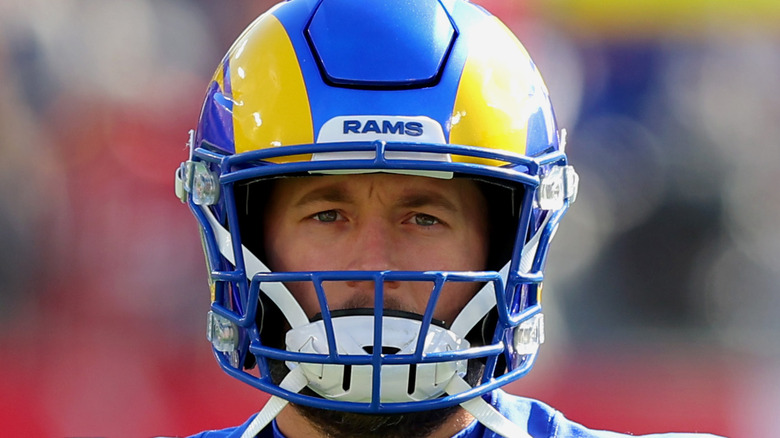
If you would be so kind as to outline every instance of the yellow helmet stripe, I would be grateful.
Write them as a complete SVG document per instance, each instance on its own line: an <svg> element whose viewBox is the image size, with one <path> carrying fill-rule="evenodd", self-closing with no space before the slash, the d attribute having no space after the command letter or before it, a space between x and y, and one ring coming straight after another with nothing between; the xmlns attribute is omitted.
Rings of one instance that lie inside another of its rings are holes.
<svg viewBox="0 0 780 438"><path fill-rule="evenodd" d="M314 139L311 115L306 89L300 67L291 42L282 24L272 14L264 14L236 41L229 54L229 78L233 92L233 122L236 153L285 145L313 143Z"/></svg>
<svg viewBox="0 0 780 438"><path fill-rule="evenodd" d="M512 151L521 154L526 153L526 141L529 115L527 109L537 107L528 103L535 93L528 85L536 82L533 78L534 72L524 48L511 34L504 24L494 17L481 24L482 29L474 33L471 38L484 41L473 41L480 50L470 50L462 74L454 106L451 122L450 143L461 144Z"/></svg>

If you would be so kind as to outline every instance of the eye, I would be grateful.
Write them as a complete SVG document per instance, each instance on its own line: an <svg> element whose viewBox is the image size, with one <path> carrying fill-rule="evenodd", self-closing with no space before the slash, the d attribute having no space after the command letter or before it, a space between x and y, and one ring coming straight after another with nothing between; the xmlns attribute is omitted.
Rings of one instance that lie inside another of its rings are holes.
<svg viewBox="0 0 780 438"><path fill-rule="evenodd" d="M320 212L313 215L312 218L320 222L334 222L340 219L341 217L340 213L335 210L328 210Z"/></svg>
<svg viewBox="0 0 780 438"><path fill-rule="evenodd" d="M417 213L413 219L415 224L421 226L427 227L435 225L441 223L436 217L421 213Z"/></svg>

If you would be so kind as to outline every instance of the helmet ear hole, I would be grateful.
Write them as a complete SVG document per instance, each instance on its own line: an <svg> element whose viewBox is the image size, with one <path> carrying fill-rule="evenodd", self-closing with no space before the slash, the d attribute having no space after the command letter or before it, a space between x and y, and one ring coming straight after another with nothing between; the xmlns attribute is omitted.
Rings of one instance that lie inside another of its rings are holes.
<svg viewBox="0 0 780 438"><path fill-rule="evenodd" d="M467 335L466 338L472 346L479 346L491 344L494 336L498 321L498 313L496 308L494 307L483 317L481 321L477 323ZM507 362L505 354L500 354L496 359L496 365L493 371L493 377L499 377L505 373L507 366ZM480 363L483 367L487 365L489 358L483 357L474 360Z"/></svg>
<svg viewBox="0 0 780 438"><path fill-rule="evenodd" d="M476 323L466 336L466 338L472 346L482 346L490 344L493 342L493 338L498 320L498 314L497 310L494 306L480 321Z"/></svg>
<svg viewBox="0 0 780 438"><path fill-rule="evenodd" d="M490 227L489 234L487 269L499 271L512 257L519 218L519 211L524 189L520 186L513 186L506 183L490 180L478 180L479 186L487 202Z"/></svg>
<svg viewBox="0 0 780 438"><path fill-rule="evenodd" d="M255 321L258 331L259 336L263 344L269 347L285 350L284 338L286 333L290 328L290 326L279 307L266 295L261 291L259 295L259 303L257 312L255 315Z"/></svg>
<svg viewBox="0 0 780 438"><path fill-rule="evenodd" d="M264 212L271 193L272 184L272 180L256 180L234 185L234 194L242 244L254 254L259 259L263 261L266 259L263 238L263 233L265 218Z"/></svg>

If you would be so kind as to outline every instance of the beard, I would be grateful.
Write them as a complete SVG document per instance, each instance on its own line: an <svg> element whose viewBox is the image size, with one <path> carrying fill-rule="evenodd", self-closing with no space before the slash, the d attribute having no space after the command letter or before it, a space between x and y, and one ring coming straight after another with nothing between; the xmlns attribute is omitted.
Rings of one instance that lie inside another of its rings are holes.
<svg viewBox="0 0 780 438"><path fill-rule="evenodd" d="M311 425L325 436L329 437L350 438L403 438L428 436L453 418L462 408L458 405L434 410L393 414L366 414L322 409L293 403L289 403L291 407L300 413ZM466 381L472 386L478 383L482 376L484 365L478 361L469 360ZM271 375L273 380L278 383L290 371L282 362L272 361L271 366ZM306 386L300 393L306 395L320 398L322 397Z"/></svg>
<svg viewBox="0 0 780 438"><path fill-rule="evenodd" d="M430 411L380 415L345 412L326 410L293 404L294 408L305 417L308 422L326 436L333 437L356 438L403 438L423 436L428 436L442 425L450 420L461 407L456 406Z"/></svg>

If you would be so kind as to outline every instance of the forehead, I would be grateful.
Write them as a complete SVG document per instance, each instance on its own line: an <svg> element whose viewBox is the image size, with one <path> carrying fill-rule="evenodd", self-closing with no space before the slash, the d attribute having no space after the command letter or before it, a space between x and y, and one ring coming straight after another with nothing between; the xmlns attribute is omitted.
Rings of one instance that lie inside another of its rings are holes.
<svg viewBox="0 0 780 438"><path fill-rule="evenodd" d="M310 176L280 179L273 184L271 190L272 205L290 207L318 201L357 203L374 199L395 204L438 204L443 207L454 210L465 209L467 206L482 202L484 198L476 182L467 178L441 179L418 176L378 173L373 174Z"/></svg>

